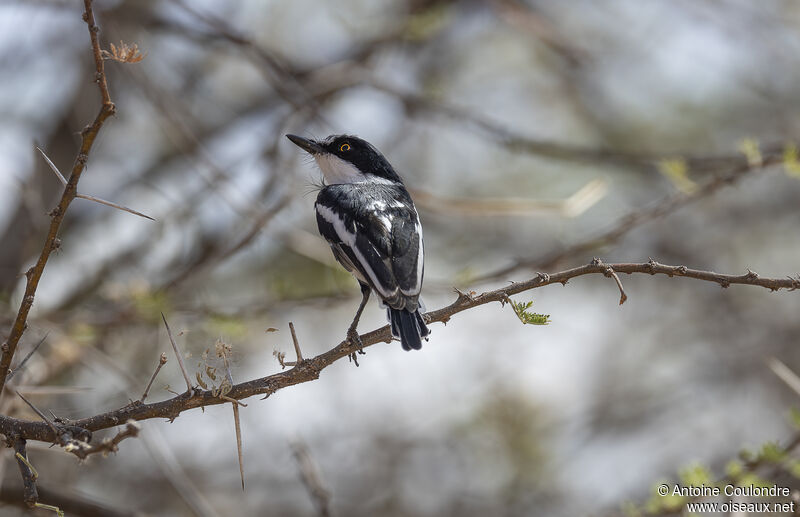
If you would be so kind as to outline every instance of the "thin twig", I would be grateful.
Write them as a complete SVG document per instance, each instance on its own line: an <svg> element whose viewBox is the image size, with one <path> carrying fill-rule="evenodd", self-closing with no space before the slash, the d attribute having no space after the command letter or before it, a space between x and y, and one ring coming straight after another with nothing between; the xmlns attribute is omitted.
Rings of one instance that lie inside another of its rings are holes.
<svg viewBox="0 0 800 517"><path fill-rule="evenodd" d="M186 369L184 363L181 353L173 337L169 325L162 311L161 315L167 331L169 339L178 361L180 369L182 373L186 383L187 387L187 392L191 394L193 392L193 388Z"/></svg>
<svg viewBox="0 0 800 517"><path fill-rule="evenodd" d="M50 212L51 220L46 239L35 265L26 272L26 287L18 312L7 338L0 346L0 394L5 386L10 366L20 340L27 326L27 318L32 307L39 282L52 251L57 248L58 234L68 208L77 195L77 185L84 170L91 150L98 134L105 121L115 113L115 107L110 99L98 37L99 30L95 24L92 8L92 0L84 0L85 12L83 17L89 31L96 68L95 78L101 93L102 105L94 121L81 132L81 144L70 175L58 205Z"/></svg>
<svg viewBox="0 0 800 517"><path fill-rule="evenodd" d="M107 105L112 104L109 93L108 86L104 69L104 62L102 50L99 43L98 35L100 31L96 25L92 8L93 0L84 0L85 11L83 19L87 24L89 30L96 70L95 80L101 93L102 101L103 105Z"/></svg>
<svg viewBox="0 0 800 517"><path fill-rule="evenodd" d="M47 338L49 336L49 332L44 335L44 336L31 350L16 367L9 372L7 379L7 381L10 381L18 371L22 369L27 362L35 353L44 342Z"/></svg>
<svg viewBox="0 0 800 517"><path fill-rule="evenodd" d="M730 275L688 268L684 266L665 265L651 260L643 263L628 263L590 264L550 274L539 274L525 281L513 283L498 289L470 296L460 296L450 305L424 314L426 322L447 322L454 315L483 305L505 301L510 296L551 284L566 284L570 279L593 274L605 275L609 266L618 274L632 274L661 275L672 277L685 277L717 284L725 289L733 284L757 286L776 291L781 289L794 290L800 289L800 277L770 278L762 277L751 271L741 275ZM120 422L128 419L141 420L152 418L175 418L185 410L229 402L208 391L199 391L148 404L130 405L104 413L70 422L74 426L90 432L115 427ZM223 394L237 401L256 395L270 395L283 388L317 379L323 370L338 360L348 356L359 349L347 339L328 351L309 359L305 359L295 368L234 385ZM0 433L8 435L15 433L24 438L54 443L58 438L47 425L41 422L21 420L0 414ZM393 339L388 325L360 335L362 348Z"/></svg>
<svg viewBox="0 0 800 517"><path fill-rule="evenodd" d="M157 375L161 369L167 362L167 358L166 354L162 352L159 359L159 362L146 387L142 396L140 399L141 402L144 402L155 379Z"/></svg>
<svg viewBox="0 0 800 517"><path fill-rule="evenodd" d="M614 279L620 292L620 296L619 305L624 304L628 297L624 289L621 281L618 275L611 266L606 266L604 273L605 277L609 277ZM593 265L604 266L603 262L598 258L595 257L592 262Z"/></svg>

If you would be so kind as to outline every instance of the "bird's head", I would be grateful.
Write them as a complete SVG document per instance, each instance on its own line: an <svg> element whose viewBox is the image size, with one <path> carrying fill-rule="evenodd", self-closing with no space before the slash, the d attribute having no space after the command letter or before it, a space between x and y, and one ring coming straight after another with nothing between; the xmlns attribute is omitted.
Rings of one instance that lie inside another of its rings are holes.
<svg viewBox="0 0 800 517"><path fill-rule="evenodd" d="M351 135L333 135L318 141L294 135L288 133L287 138L302 149L311 154L320 168L327 184L334 184L369 182L392 184L403 183L386 158L374 146L362 139Z"/></svg>

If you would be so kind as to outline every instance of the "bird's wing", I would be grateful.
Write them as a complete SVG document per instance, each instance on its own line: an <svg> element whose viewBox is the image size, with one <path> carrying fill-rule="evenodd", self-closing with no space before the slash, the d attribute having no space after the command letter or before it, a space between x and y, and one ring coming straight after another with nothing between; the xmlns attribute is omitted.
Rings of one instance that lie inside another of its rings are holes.
<svg viewBox="0 0 800 517"><path fill-rule="evenodd" d="M331 245L338 261L361 280L366 282L390 307L415 309L422 281L423 263L421 229L416 211L407 194L399 189L364 187L367 191L354 198L351 186L330 185L321 190L315 205L319 232Z"/></svg>

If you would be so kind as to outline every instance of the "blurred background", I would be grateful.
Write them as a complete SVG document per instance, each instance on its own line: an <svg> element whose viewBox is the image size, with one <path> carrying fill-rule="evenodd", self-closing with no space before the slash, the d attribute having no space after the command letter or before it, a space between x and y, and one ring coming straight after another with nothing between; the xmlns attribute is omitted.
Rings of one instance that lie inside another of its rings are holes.
<svg viewBox="0 0 800 517"><path fill-rule="evenodd" d="M321 174L283 134L323 137L335 133L355 133L381 148L413 191L425 231L426 275L423 296L429 310L453 301L455 287L479 292L601 258L607 262L660 262L728 273L783 277L800 271L800 184L795 167L759 167L760 160L800 137L800 5L791 1L571 1L320 1L95 1L102 45L137 44L145 59L138 63L105 62L117 115L103 126L78 189L155 217L155 222L77 198L61 231L61 247L46 269L17 359L47 339L12 384L41 408L63 418L81 418L138 400L163 351L170 356L147 400L166 399L183 384L159 314L164 311L194 373L205 369L203 353L219 340L232 345L234 382L280 372L274 350L294 356L287 322L293 321L305 356L314 356L341 342L360 298L356 282L337 265L317 232L312 208ZM316 466L332 516L619 515L626 503L644 504L656 482L698 464L719 476L742 448L791 439L795 432L787 416L798 397L768 366L800 370L800 300L796 293L641 275L622 278L630 301L620 307L614 282L596 274L515 297L552 318L548 326L522 325L508 306L486 305L432 326L432 337L420 353L405 353L397 343L371 346L356 366L343 360L326 369L319 380L282 390L264 401L253 397L241 411L246 491L240 489L231 405L186 412L173 422L145 420L141 438L122 442L119 454L82 463L57 448L28 447L42 486L85 497L116 511L149 515L313 515L319 511L301 479L296 449ZM5 336L19 306L25 271L39 254L61 185L34 147L38 144L62 172L70 171L82 129L100 109L89 42L80 1L3 1L0 7L0 327ZM363 332L385 324L384 312L371 302L359 326ZM19 482L11 454L1 456L4 488ZM4 411L16 416L37 418L6 392ZM24 512L4 505L3 516Z"/></svg>

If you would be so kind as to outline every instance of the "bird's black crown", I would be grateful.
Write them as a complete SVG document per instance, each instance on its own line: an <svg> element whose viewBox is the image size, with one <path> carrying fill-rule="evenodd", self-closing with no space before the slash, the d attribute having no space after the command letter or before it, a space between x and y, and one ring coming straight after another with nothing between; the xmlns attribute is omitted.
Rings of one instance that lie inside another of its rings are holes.
<svg viewBox="0 0 800 517"><path fill-rule="evenodd" d="M291 141L311 154L316 155L328 154L333 155L353 165L362 173L366 175L373 175L393 182L402 183L401 179L388 161L378 149L368 142L354 135L332 135L321 141L317 141L293 135L286 135Z"/></svg>

